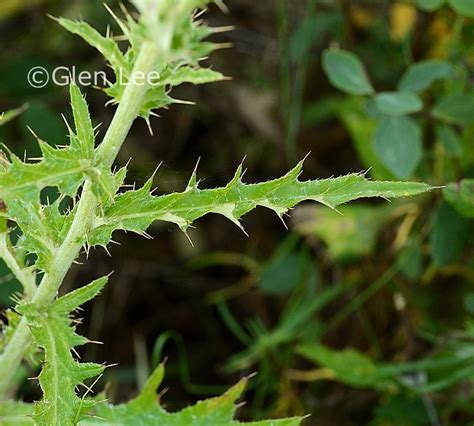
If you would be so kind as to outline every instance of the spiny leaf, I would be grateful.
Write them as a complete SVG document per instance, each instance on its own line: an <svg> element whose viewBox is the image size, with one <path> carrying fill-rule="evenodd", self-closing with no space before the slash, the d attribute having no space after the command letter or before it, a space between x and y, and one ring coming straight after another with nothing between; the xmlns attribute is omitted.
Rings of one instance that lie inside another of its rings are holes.
<svg viewBox="0 0 474 426"><path fill-rule="evenodd" d="M190 185L185 192L153 197L151 192L152 182L148 181L141 189L117 195L115 203L108 208L103 216L96 219L95 228L89 237L89 244L106 246L111 239L112 233L118 229L131 231L141 234L155 221L159 220L175 223L184 231L197 219L209 213L221 214L239 226L239 219L258 206L266 207L274 211L280 218L298 203L307 200L317 201L332 208L349 201L364 197L380 197L389 198L404 197L418 194L431 190L428 185L421 183L395 182L374 182L367 180L362 174L353 174L337 178L302 182L298 180L302 167L302 162L284 176L276 180L255 184L244 184L241 179L242 167L238 169L232 181L224 188L201 190L195 185Z"/></svg>
<svg viewBox="0 0 474 426"><path fill-rule="evenodd" d="M49 266L53 260L57 246L62 242L70 228L74 216L70 213L62 212L60 208L60 203L61 199L59 199L45 206L40 204L39 201L28 203L20 201L9 206L9 215L17 224L22 231L15 246L27 253L35 254L38 258L34 266L44 271L49 271Z"/></svg>
<svg viewBox="0 0 474 426"><path fill-rule="evenodd" d="M39 139L39 143L43 156L37 162L25 162L11 154L11 162L2 156L0 160L0 198L5 206L2 216L15 222L22 231L18 244L26 251L37 255L36 267L46 271L54 256L55 248L62 242L69 228L73 217L59 208L64 196L74 197L86 178L90 178L96 183L93 187L96 195L100 196L110 190L108 197L113 197L116 187L106 188L107 180L102 178L104 174L99 167L94 167L94 150L95 138L87 104L78 87L74 83L70 88L71 102L76 132L69 128L70 145L66 147L53 147ZM52 203L48 200L45 206L41 201L40 192L47 187L58 187L59 199ZM106 175L113 180L113 176L107 171Z"/></svg>
<svg viewBox="0 0 474 426"><path fill-rule="evenodd" d="M235 404L246 386L246 378L227 391L224 395L199 402L193 406L188 407L179 412L173 413L166 412L160 405L156 393L164 374L164 368L161 364L154 372L145 385L141 393L133 400L125 404L114 406L104 403L98 404L93 413L94 419L81 421L80 425L114 425L118 424L131 426L140 425L144 426L153 425L179 426L183 425L190 426L205 426L209 425L234 426L247 423L241 423L233 420L237 408ZM249 425L261 426L270 425L281 426L279 425L295 426L300 424L301 418L286 419L249 423Z"/></svg>
<svg viewBox="0 0 474 426"><path fill-rule="evenodd" d="M62 194L73 197L84 180L84 175L92 169L94 149L94 134L87 104L78 87L74 83L70 88L71 102L76 128L76 134L69 128L71 143L66 147L53 147L38 138L38 142L43 156L36 162L24 162L12 153L10 161L2 160L2 166L0 170L0 198L10 205L10 201L29 203L38 200L41 190L49 186L58 188Z"/></svg>
<svg viewBox="0 0 474 426"><path fill-rule="evenodd" d="M110 11L130 45L124 55L111 36L104 37L86 23L62 18L58 19L59 24L71 32L81 37L89 44L101 52L114 70L116 81L104 89L114 104L118 104L122 100L124 91L131 78L134 62L143 43L152 40L160 45L168 42L169 46L163 45L163 61L157 63L155 71L159 77L154 80L146 95L139 115L148 122L154 110L164 108L177 101L168 95L171 88L184 83L202 84L222 80L223 76L219 73L209 69L201 69L198 64L201 60L215 50L217 45L202 40L214 32L200 21L195 21L192 12L195 8L201 8L208 4L210 0L185 0L178 3L169 0L163 1L146 0L135 2L135 6L141 11L148 11L136 22L129 13L125 12L125 20L121 20ZM170 21L175 24L170 26Z"/></svg>
<svg viewBox="0 0 474 426"><path fill-rule="evenodd" d="M24 200L25 202L39 198L40 191L45 188L51 186L58 187L62 194L74 196L78 188L82 184L84 177L84 173L91 168L91 164L87 159L83 159L80 155L73 147L59 148L52 147L45 142L39 140L39 144L43 155L41 161L35 163L25 162L21 161L17 156L11 154L11 161L7 166L6 171L0 173L0 198L4 200L9 206L13 204L11 201Z"/></svg>
<svg viewBox="0 0 474 426"><path fill-rule="evenodd" d="M222 74L211 69L187 67L184 67L174 72L170 70L165 74L163 74L161 84L165 85L176 86L180 85L184 83L200 84L204 84L209 83L220 81L224 78Z"/></svg>
<svg viewBox="0 0 474 426"><path fill-rule="evenodd" d="M60 25L70 32L79 36L85 40L89 45L97 49L111 65L115 69L128 68L129 64L124 57L117 44L113 38L103 36L86 22L80 21L76 21L64 18L59 18L57 21Z"/></svg>
<svg viewBox="0 0 474 426"><path fill-rule="evenodd" d="M96 297L103 289L107 283L108 279L107 277L103 277L94 281L88 285L80 288L65 295L58 299L54 304L54 308L57 313L70 313L76 310L82 305Z"/></svg>
<svg viewBox="0 0 474 426"><path fill-rule="evenodd" d="M70 313L84 303L96 296L106 284L107 278L102 278L86 286L70 293L57 300L47 309L42 310L35 304L22 305L17 309L21 314L25 315L37 345L45 350L45 360L42 371L39 376L40 385L43 391L43 399L35 405L34 422L40 425L76 425L82 414L95 405L94 401L79 398L75 389L86 380L97 376L102 373L104 366L92 363L80 363L75 360L71 352L76 346L85 344L89 341L75 333L75 326L71 325Z"/></svg>
<svg viewBox="0 0 474 426"><path fill-rule="evenodd" d="M76 84L70 84L70 94L71 102L78 142L77 148L82 150L82 154L84 158L92 158L95 142L95 137L91 119L90 116L88 106L84 97ZM76 141L75 137L71 142Z"/></svg>

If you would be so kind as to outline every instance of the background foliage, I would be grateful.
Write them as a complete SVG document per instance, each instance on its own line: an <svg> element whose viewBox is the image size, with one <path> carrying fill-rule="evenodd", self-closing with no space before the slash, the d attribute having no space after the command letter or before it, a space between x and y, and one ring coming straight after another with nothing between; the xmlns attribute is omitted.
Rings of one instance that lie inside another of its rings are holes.
<svg viewBox="0 0 474 426"><path fill-rule="evenodd" d="M215 41L235 45L214 55L212 66L233 79L208 87L181 87L173 93L174 98L199 101L197 106L177 106L151 122L156 136L151 138L145 122L136 125L118 161L124 164L132 157L130 176L141 188L160 161L164 161L156 176L164 192L183 190L198 159L202 187L224 186L245 156L246 182L278 177L309 152L304 177L313 179L366 170L373 179L419 179L446 188L438 193L396 202L364 202L339 208L343 215L312 205L297 207L286 221L290 234L272 214L260 208L242 221L250 239L222 218L211 216L188 231L193 244L161 222L150 231L161 238L145 240L131 234L121 235L110 257L100 249L84 267L71 270L63 292L115 269L114 285L105 288L103 296L87 305L79 333L104 343L99 350L94 344L80 349L83 362L118 363L119 367L107 369L102 381L111 381L110 395L118 403L136 394L164 354L168 356L165 381L171 390L161 398L171 410L225 390L241 376L257 371L241 416L246 419L311 414L306 424L381 425L469 424L473 420L474 280L472 234L474 161L473 18L472 2L463 0L402 2L288 0L251 2L244 0L228 0L231 16L212 9L208 19L212 25L237 25L234 31L214 36ZM32 66L51 68L61 65L93 70L104 68L100 55L46 19L46 11L56 16L83 17L103 32L113 23L100 3L92 0L19 2L3 0L0 6L0 28L3 49L0 55L0 111L27 105L0 132L18 156L39 154L35 138L26 130L27 125L51 145L63 144L66 130L59 113L68 111L67 89L51 85L39 91L28 86L25 75ZM106 98L100 91L87 90L93 116L107 124L113 110L102 108ZM38 373L27 367L18 381L19 394L34 400L39 394L38 382L23 380ZM11 303L8 296L17 285L0 264L0 301L5 308Z"/></svg>

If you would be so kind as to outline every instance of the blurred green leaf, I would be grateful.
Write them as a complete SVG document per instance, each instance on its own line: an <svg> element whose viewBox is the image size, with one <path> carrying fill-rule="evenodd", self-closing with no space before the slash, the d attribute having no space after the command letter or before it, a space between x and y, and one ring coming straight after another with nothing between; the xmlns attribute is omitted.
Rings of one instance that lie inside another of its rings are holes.
<svg viewBox="0 0 474 426"><path fill-rule="evenodd" d="M457 212L466 217L474 218L474 179L466 179L458 183L450 183L443 191L444 198L457 210Z"/></svg>
<svg viewBox="0 0 474 426"><path fill-rule="evenodd" d="M3 113L0 113L0 126L4 126L5 125L9 122L13 120L20 115L28 108L28 104L24 104L24 105L15 109L7 111Z"/></svg>
<svg viewBox="0 0 474 426"><path fill-rule="evenodd" d="M338 13L326 13L303 20L303 22L292 35L290 40L289 47L291 58L298 64L308 53L312 45L320 41L323 35L328 32L336 35L338 39L341 37L344 30L344 24L343 17Z"/></svg>
<svg viewBox="0 0 474 426"><path fill-rule="evenodd" d="M315 235L327 245L330 256L336 261L343 261L361 257L369 254L374 250L377 237L384 223L389 217L388 212L396 206L392 205L379 207L366 205L346 205L338 208L339 213L334 211L314 206L301 206L296 208L292 217L293 228L305 236Z"/></svg>
<svg viewBox="0 0 474 426"><path fill-rule="evenodd" d="M436 128L436 137L437 141L441 144L449 155L455 157L460 157L463 151L462 147L462 143L460 138L456 131L449 126L445 125L437 125Z"/></svg>
<svg viewBox="0 0 474 426"><path fill-rule="evenodd" d="M260 287L265 293L272 294L278 294L287 293L295 289L302 282L309 279L314 278L314 272L312 273L312 260L302 248L300 251L294 250L293 245L289 247L285 247L285 242L282 250L280 249L272 259L263 269L261 275Z"/></svg>
<svg viewBox="0 0 474 426"><path fill-rule="evenodd" d="M422 133L418 124L410 118L402 116L396 117L391 117L387 116L382 118L375 132L374 141L375 143L374 148L379 157L386 166L399 178L407 178L413 174L421 160L423 154L422 141Z"/></svg>
<svg viewBox="0 0 474 426"><path fill-rule="evenodd" d="M425 405L420 397L407 396L401 395L391 395L387 398L386 398L375 408L374 412L375 416L374 420L371 424L371 426L424 426L431 424Z"/></svg>
<svg viewBox="0 0 474 426"><path fill-rule="evenodd" d="M346 103L340 105L336 110L339 117L345 126L351 136L352 142L362 163L365 168L369 169L369 173L372 178L379 180L389 180L393 179L393 174L386 167L375 152L373 144L366 142L373 139L376 126L375 121L364 112L361 103L362 99L353 97L349 99Z"/></svg>
<svg viewBox="0 0 474 426"><path fill-rule="evenodd" d="M313 295L309 296L308 294L295 292L289 300L282 315L274 329L268 331L259 320L250 323L248 328L254 339L245 350L232 356L225 367L228 372L233 372L245 370L261 360L269 353L277 354L282 351L284 345L294 342L311 332L321 333L321 328L318 322L314 320L310 323L313 316L341 294L343 287L338 285L333 285L318 291Z"/></svg>
<svg viewBox="0 0 474 426"><path fill-rule="evenodd" d="M308 359L330 370L334 375L334 379L346 384L357 387L365 388L386 389L392 384L391 375L378 367L372 360L360 352L353 349L349 349L337 351L318 344L305 344L297 347L297 352Z"/></svg>
<svg viewBox="0 0 474 426"><path fill-rule="evenodd" d="M421 245L415 241L409 245L402 250L399 255L397 260L401 273L408 279L412 281L416 281L422 276L423 272L423 254Z"/></svg>
<svg viewBox="0 0 474 426"><path fill-rule="evenodd" d="M464 307L468 313L474 315L474 293L469 293L464 296Z"/></svg>
<svg viewBox="0 0 474 426"><path fill-rule="evenodd" d="M347 93L357 95L368 95L374 92L365 69L362 63L357 56L350 52L337 49L328 49L323 54L322 63L324 71L332 84L337 88Z"/></svg>
<svg viewBox="0 0 474 426"><path fill-rule="evenodd" d="M474 93L469 93L448 95L440 99L435 105L432 111L432 114L439 119L449 123L462 124L466 124L474 122Z"/></svg>
<svg viewBox="0 0 474 426"><path fill-rule="evenodd" d="M385 166L378 157L375 152L372 144L367 143L368 140L372 140L376 126L375 121L372 117L368 116L366 109L366 99L354 96L349 97L337 95L339 96L330 96L308 104L304 111L304 121L311 125L322 123L332 118L336 115L349 133L351 138L352 143L357 152L358 157L372 178L376 180L391 180L394 176Z"/></svg>
<svg viewBox="0 0 474 426"><path fill-rule="evenodd" d="M443 202L434 213L433 220L433 224L430 236L431 252L431 257L434 264L439 267L447 266L459 260L463 248L469 237L470 221L459 215L455 209L447 202Z"/></svg>
<svg viewBox="0 0 474 426"><path fill-rule="evenodd" d="M417 95L406 92L384 92L376 95L375 100L377 107L382 113L394 116L400 116L417 112L423 109L423 103Z"/></svg>
<svg viewBox="0 0 474 426"><path fill-rule="evenodd" d="M398 90L406 92L420 92L430 87L435 80L451 78L455 71L454 67L449 62L438 60L425 60L411 65L405 72L398 85Z"/></svg>
<svg viewBox="0 0 474 426"><path fill-rule="evenodd" d="M448 4L458 13L465 16L470 17L474 17L474 2L471 0L447 0Z"/></svg>
<svg viewBox="0 0 474 426"><path fill-rule="evenodd" d="M9 400L0 403L0 425L5 426L27 426L35 424L31 417L33 413L33 405L18 401Z"/></svg>

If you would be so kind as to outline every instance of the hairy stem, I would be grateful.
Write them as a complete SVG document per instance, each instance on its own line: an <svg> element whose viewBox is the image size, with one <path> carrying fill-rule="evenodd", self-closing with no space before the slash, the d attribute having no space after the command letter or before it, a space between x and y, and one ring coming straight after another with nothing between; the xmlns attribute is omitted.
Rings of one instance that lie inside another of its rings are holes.
<svg viewBox="0 0 474 426"><path fill-rule="evenodd" d="M145 41L142 46L133 70L132 75L119 106L109 127L103 141L97 150L98 160L108 168L112 165L134 121L138 116L145 95L149 87L146 80L155 67L161 52L159 47L150 41ZM84 186L75 217L71 227L65 239L56 252L55 259L49 273L44 276L33 299L33 303L42 308L53 302L66 274L79 254L83 243L83 238L88 232L96 216L97 200L92 191L91 183L88 179ZM0 400L4 399L7 391L21 362L25 352L31 340L31 335L26 321L23 317L13 336L0 357Z"/></svg>
<svg viewBox="0 0 474 426"><path fill-rule="evenodd" d="M149 85L143 81L143 75L147 76L153 70L157 63L160 50L154 42L148 41L143 44L139 55L135 64L135 68L120 103L116 113L104 139L97 151L98 158L101 163L108 167L112 165L134 121L138 116L143 103L144 97L149 87ZM140 80L140 84L134 84L134 79L136 79L136 83Z"/></svg>

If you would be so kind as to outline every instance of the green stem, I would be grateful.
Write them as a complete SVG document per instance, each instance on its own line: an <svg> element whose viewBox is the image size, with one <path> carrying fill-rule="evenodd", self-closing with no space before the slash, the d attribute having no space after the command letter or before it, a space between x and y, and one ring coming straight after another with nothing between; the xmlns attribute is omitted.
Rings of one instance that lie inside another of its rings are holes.
<svg viewBox="0 0 474 426"><path fill-rule="evenodd" d="M128 84L112 122L102 143L97 150L97 159L108 168L112 165L134 121L138 117L146 93L149 88L149 84L134 84L133 79L142 80L141 76L147 76L156 66L161 49L155 43L147 40L142 46L135 65L134 70Z"/></svg>
<svg viewBox="0 0 474 426"><path fill-rule="evenodd" d="M161 51L160 47L150 41L145 41L142 46L129 81L121 101L102 143L97 150L97 159L108 168L112 165L134 121L138 117L144 98L149 87L146 81L150 73L155 68ZM83 239L90 229L96 216L97 200L92 190L91 180L87 180L83 188L77 211L70 229L65 239L56 252L55 259L49 273L44 276L37 290L32 302L41 308L48 306L54 299L68 271L79 254L83 244ZM21 362L25 352L31 340L31 335L26 321L23 317L0 358L0 400L4 399L7 391Z"/></svg>

